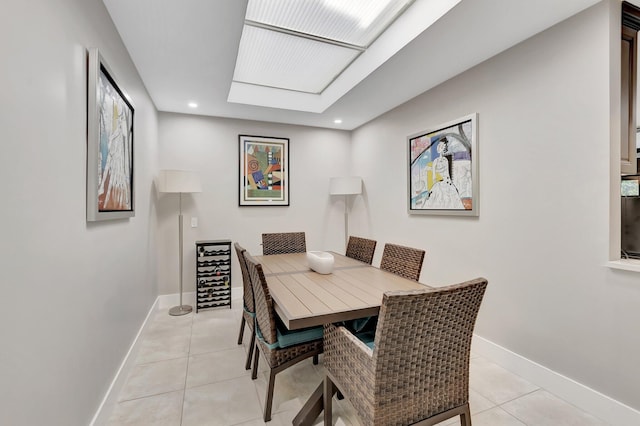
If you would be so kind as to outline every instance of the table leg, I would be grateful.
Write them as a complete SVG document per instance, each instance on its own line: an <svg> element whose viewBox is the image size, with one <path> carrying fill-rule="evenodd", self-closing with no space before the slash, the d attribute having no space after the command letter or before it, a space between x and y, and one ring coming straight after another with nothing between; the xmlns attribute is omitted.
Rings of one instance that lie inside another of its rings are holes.
<svg viewBox="0 0 640 426"><path fill-rule="evenodd" d="M319 385L306 402L291 423L295 426L311 426L323 410L323 392L324 382L321 382ZM336 388L334 385L333 391L335 394Z"/></svg>

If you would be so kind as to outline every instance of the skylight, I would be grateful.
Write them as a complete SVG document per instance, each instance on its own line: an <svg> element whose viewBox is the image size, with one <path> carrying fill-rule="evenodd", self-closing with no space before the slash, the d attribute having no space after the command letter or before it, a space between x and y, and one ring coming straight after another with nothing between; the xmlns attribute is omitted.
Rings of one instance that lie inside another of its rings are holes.
<svg viewBox="0 0 640 426"><path fill-rule="evenodd" d="M298 109L320 113L352 88L461 0L249 0L232 83L228 101L281 108ZM408 9L414 15L414 20L404 18ZM390 32L401 21L411 27L400 27Z"/></svg>
<svg viewBox="0 0 640 426"><path fill-rule="evenodd" d="M314 36L322 38L329 42L345 43L365 48L414 0L265 0L249 0L245 22L249 24L256 23L268 25L276 31L281 30L289 30L297 32L301 37Z"/></svg>
<svg viewBox="0 0 640 426"><path fill-rule="evenodd" d="M321 93L334 77L338 75L360 52L356 50L327 43L267 29L245 25L243 32L234 75L234 81L271 87L313 93Z"/></svg>

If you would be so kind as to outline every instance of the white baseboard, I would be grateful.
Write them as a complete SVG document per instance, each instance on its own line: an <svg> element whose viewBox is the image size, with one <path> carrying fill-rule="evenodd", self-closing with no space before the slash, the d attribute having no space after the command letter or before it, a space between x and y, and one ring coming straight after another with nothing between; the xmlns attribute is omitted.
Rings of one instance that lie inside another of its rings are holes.
<svg viewBox="0 0 640 426"><path fill-rule="evenodd" d="M506 369L543 388L562 399L612 425L640 425L640 411L628 406L601 393L547 368L477 335L474 335L472 347L473 352L484 357Z"/></svg>
<svg viewBox="0 0 640 426"><path fill-rule="evenodd" d="M158 308L158 302L159 298L157 298L148 313L133 341L128 351L115 374L114 378L105 395L92 420L89 426L99 426L107 424L109 417L113 410L113 408L117 402L117 399L133 365L131 360L135 359L139 348L138 346L140 337L148 325L152 315Z"/></svg>

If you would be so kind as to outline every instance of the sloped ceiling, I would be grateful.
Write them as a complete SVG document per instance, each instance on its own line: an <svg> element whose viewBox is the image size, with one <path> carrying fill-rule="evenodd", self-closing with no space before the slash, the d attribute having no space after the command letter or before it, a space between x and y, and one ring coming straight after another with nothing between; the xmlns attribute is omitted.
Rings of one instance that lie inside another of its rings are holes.
<svg viewBox="0 0 640 426"><path fill-rule="evenodd" d="M352 130L437 85L598 2L594 0L463 0L441 19L421 34L322 113L315 113L231 103L227 101L246 10L247 0L103 0L158 110L162 111L236 118ZM190 100L199 103L197 110L187 107ZM336 118L343 119L341 124L333 123Z"/></svg>

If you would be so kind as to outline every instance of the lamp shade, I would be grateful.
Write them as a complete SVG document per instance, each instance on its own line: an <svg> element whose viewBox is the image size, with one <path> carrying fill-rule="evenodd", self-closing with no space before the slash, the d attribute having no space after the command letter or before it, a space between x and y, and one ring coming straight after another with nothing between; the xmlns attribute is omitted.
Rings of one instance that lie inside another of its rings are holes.
<svg viewBox="0 0 640 426"><path fill-rule="evenodd" d="M161 170L159 174L157 183L158 185L158 191L162 193L197 193L202 191L200 180L196 172L179 170Z"/></svg>
<svg viewBox="0 0 640 426"><path fill-rule="evenodd" d="M330 180L330 195L353 195L362 193L362 177L331 177Z"/></svg>

